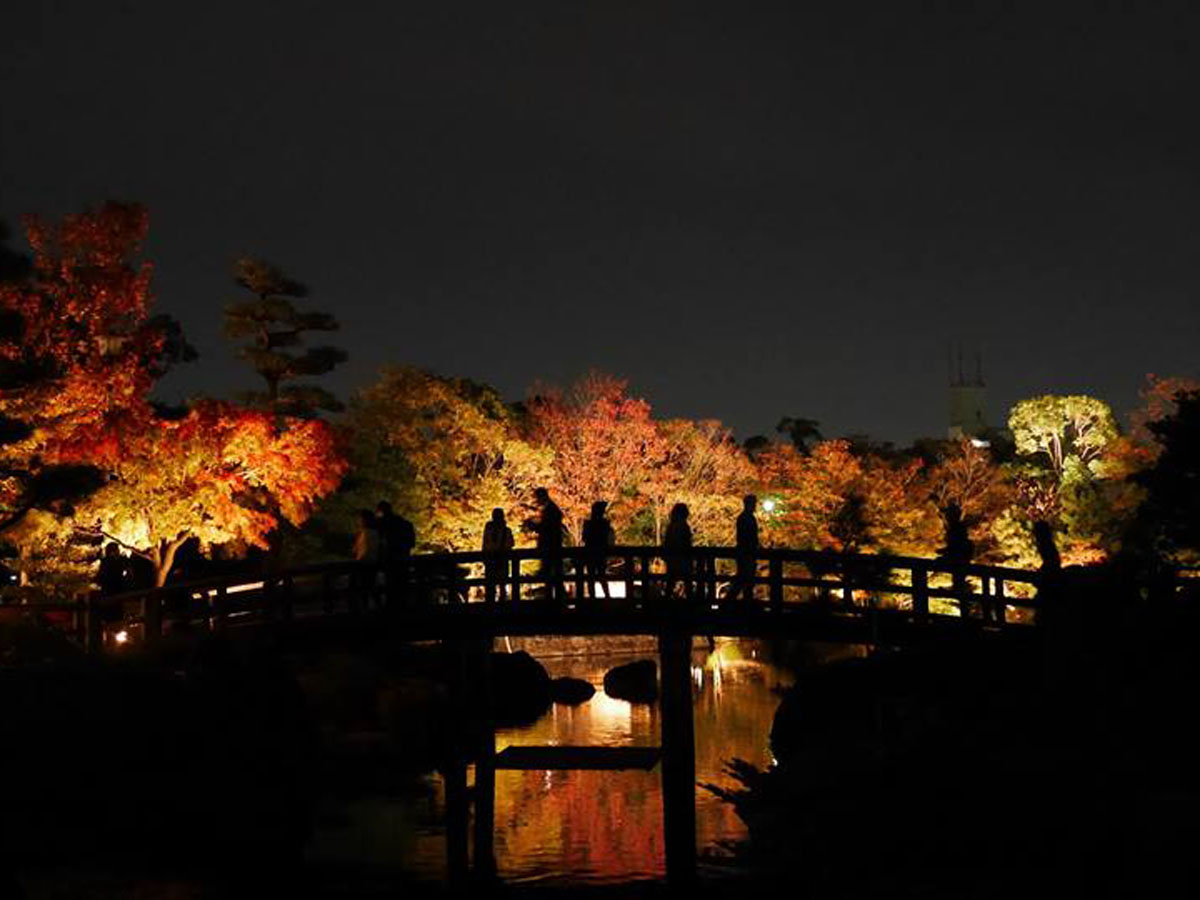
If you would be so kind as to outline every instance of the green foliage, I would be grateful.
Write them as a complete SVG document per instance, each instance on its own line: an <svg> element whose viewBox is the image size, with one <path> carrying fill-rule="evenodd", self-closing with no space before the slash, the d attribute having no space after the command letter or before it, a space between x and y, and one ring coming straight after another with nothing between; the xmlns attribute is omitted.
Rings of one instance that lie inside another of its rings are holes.
<svg viewBox="0 0 1200 900"><path fill-rule="evenodd" d="M1103 401L1084 395L1045 395L1017 402L1010 413L1009 424L1018 453L1030 456L1043 455L1057 477L1061 479L1068 460L1073 458L1089 469L1118 435L1118 429L1110 408Z"/></svg>
<svg viewBox="0 0 1200 900"><path fill-rule="evenodd" d="M355 512L385 499L415 524L420 548L442 550L474 550L480 545L483 526L493 508L502 507L514 527L533 514L532 490L551 480L551 452L531 446L520 436L515 415L493 389L464 379L445 378L416 368L400 367L385 370L375 384L359 392L351 401L347 424L354 437L349 451L353 474L339 494L321 513L331 533L345 536L353 532Z"/></svg>

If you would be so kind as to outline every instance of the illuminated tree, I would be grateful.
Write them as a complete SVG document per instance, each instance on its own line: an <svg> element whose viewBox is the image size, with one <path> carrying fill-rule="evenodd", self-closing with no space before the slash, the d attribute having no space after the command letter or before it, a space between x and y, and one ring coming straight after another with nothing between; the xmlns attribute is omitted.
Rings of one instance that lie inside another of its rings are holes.
<svg viewBox="0 0 1200 900"><path fill-rule="evenodd" d="M1017 497L1027 523L1040 519L1059 524L1064 533L1063 562L1093 562L1102 559L1116 532L1111 527L1117 508L1131 505L1123 496L1123 472L1119 464L1120 436L1109 406L1098 399L1082 395L1064 396L1047 395L1018 402L1010 413L1009 422L1017 452L1025 457L1010 467Z"/></svg>
<svg viewBox="0 0 1200 900"><path fill-rule="evenodd" d="M948 452L928 470L927 479L931 496L938 507L943 509L952 503L960 507L975 545L977 557L986 558L993 550L994 540L992 525L1015 500L1013 485L1005 476L1005 470L995 463L989 448L976 446L971 440L965 439L953 444Z"/></svg>
<svg viewBox="0 0 1200 900"><path fill-rule="evenodd" d="M624 531L636 514L639 486L649 481L649 472L664 459L666 448L644 400L628 396L625 381L597 372L591 372L564 394L554 390L541 392L527 403L532 442L548 447L554 452L555 498L577 537L594 500L607 500L617 533Z"/></svg>
<svg viewBox="0 0 1200 900"><path fill-rule="evenodd" d="M1061 481L1072 463L1094 471L1094 464L1099 462L1105 449L1119 434L1109 406L1098 399L1083 395L1060 396L1045 395L1021 401L1014 406L1009 417L1009 427L1013 435L1018 453L1033 456L1043 455L1055 477Z"/></svg>
<svg viewBox="0 0 1200 900"><path fill-rule="evenodd" d="M637 488L639 495L647 501L646 510L652 529L644 538L660 545L668 515L675 503L684 502L689 508L689 522L696 544L729 544L734 524L741 507L741 497L754 483L755 471L747 456L733 439L728 430L715 421L694 422L680 419L658 423L658 452L646 467Z"/></svg>
<svg viewBox="0 0 1200 900"><path fill-rule="evenodd" d="M118 427L97 434L93 444L77 448L81 456L102 462L109 481L75 511L76 526L115 541L148 560L154 566L156 587L164 584L182 545L196 538L203 548L235 541L266 548L268 535L283 519L296 526L308 518L316 501L335 490L346 468L329 425L316 420L295 420L280 430L271 414L205 401L179 420L148 416L124 421Z"/></svg>
<svg viewBox="0 0 1200 900"><path fill-rule="evenodd" d="M478 550L483 527L493 508L501 507L514 525L533 514L533 489L552 480L551 451L533 447L521 437L513 413L493 389L462 379L445 378L414 368L386 369L376 383L357 394L351 402L348 423L354 435L351 452L354 473L328 514L332 531L351 532L354 510L373 507L384 498L416 525L420 547L441 550Z"/></svg>
<svg viewBox="0 0 1200 900"><path fill-rule="evenodd" d="M862 462L850 452L849 444L844 441L825 441L816 445L808 456L804 456L792 445L774 444L760 453L757 460L760 497L771 499L776 504L770 515L762 518L762 534L772 545L812 549L841 546L843 542L834 534L837 516L849 500L862 473Z"/></svg>
<svg viewBox="0 0 1200 900"><path fill-rule="evenodd" d="M73 447L114 419L144 408L149 388L171 363L194 356L173 320L151 316L150 266L133 262L147 230L147 215L140 206L108 203L97 211L68 216L56 225L31 217L26 220L27 236L34 253L32 266L23 279L0 286L0 525L28 559L30 548L56 529L51 525L102 480L94 461L73 452ZM30 512L52 512L23 521Z"/></svg>
<svg viewBox="0 0 1200 900"><path fill-rule="evenodd" d="M235 281L255 296L254 300L231 303L225 309L225 333L233 339L248 338L250 342L240 348L239 354L266 383L266 393L249 395L247 399L253 404L285 415L310 416L321 410L338 411L344 407L331 393L313 383L293 383L298 379L326 374L348 357L342 349L328 346L301 347L307 333L335 331L340 326L330 313L299 311L291 301L308 296L307 287L285 275L270 263L245 256L234 265Z"/></svg>

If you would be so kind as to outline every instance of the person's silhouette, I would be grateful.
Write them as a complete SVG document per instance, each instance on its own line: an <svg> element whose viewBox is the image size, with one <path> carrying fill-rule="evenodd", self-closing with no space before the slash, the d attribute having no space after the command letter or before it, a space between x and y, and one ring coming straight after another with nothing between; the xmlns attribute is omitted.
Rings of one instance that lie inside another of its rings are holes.
<svg viewBox="0 0 1200 900"><path fill-rule="evenodd" d="M375 522L379 537L379 558L384 569L389 598L396 597L407 600L410 577L410 558L416 543L415 528L409 520L395 513L389 501L380 500L376 508Z"/></svg>
<svg viewBox="0 0 1200 900"><path fill-rule="evenodd" d="M1061 559L1055 540L1052 526L1046 520L1038 520L1033 525L1032 532L1035 546L1041 561L1039 572L1040 578L1037 595L1038 606L1036 616L1037 623L1044 624L1052 619L1053 613L1052 607L1059 595L1062 578L1062 568Z"/></svg>
<svg viewBox="0 0 1200 900"><path fill-rule="evenodd" d="M500 601L507 599L507 587L510 559L509 555L514 546L513 532L507 525L503 509L495 508L483 531L482 550L485 556L484 562L485 572L485 596L488 603L494 602L498 588Z"/></svg>
<svg viewBox="0 0 1200 900"><path fill-rule="evenodd" d="M754 599L754 579L757 573L757 555L759 547L757 519L755 515L757 500L756 495L746 495L743 500L743 509L736 521L736 571L734 583L729 595L731 599L743 598L749 600Z"/></svg>
<svg viewBox="0 0 1200 900"><path fill-rule="evenodd" d="M121 593L128 589L129 577L129 567L116 542L109 542L105 548L104 554L100 561L97 581L101 595L108 597Z"/></svg>
<svg viewBox="0 0 1200 900"><path fill-rule="evenodd" d="M540 512L536 527L536 545L541 559L542 573L546 586L546 598L553 600L565 601L566 593L563 578L562 548L563 544L563 518L561 510L553 501L545 488L537 488L534 493Z"/></svg>
<svg viewBox="0 0 1200 900"><path fill-rule="evenodd" d="M128 560L122 555L116 542L109 542L101 559L97 576L100 616L102 621L110 624L119 621L123 618L122 601L109 599L130 589L131 572Z"/></svg>
<svg viewBox="0 0 1200 900"><path fill-rule="evenodd" d="M691 529L688 523L689 510L685 503L676 503L672 509L664 536L664 545L663 549L667 572L667 583L666 596L673 596L677 584L682 582L685 598L691 595L692 559L693 538Z"/></svg>
<svg viewBox="0 0 1200 900"><path fill-rule="evenodd" d="M597 588L607 600L608 594L606 585L607 577L607 557L608 551L614 540L614 531L606 515L607 503L601 500L593 502L590 515L583 525L582 535L584 550L584 566L587 586L593 599L597 597Z"/></svg>
<svg viewBox="0 0 1200 900"><path fill-rule="evenodd" d="M953 592L959 604L960 614L963 618L968 618L971 612L968 599L969 589L966 573L957 567L969 565L974 553L974 545L970 539L960 506L952 501L943 510L945 544L939 551L939 557L955 566L952 572L952 582ZM984 610L985 619L991 614L991 610Z"/></svg>

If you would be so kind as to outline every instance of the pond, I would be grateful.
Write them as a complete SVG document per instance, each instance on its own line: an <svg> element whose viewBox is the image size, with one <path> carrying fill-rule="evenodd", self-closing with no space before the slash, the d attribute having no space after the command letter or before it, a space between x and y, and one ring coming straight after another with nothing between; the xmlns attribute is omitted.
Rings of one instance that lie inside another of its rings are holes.
<svg viewBox="0 0 1200 900"><path fill-rule="evenodd" d="M664 874L662 801L660 767L647 771L500 771L496 773L495 854L499 878L507 882L595 885L661 878ZM694 652L692 663L697 781L735 786L722 769L735 756L763 768L771 763L768 739L781 688L791 683L789 674L765 660L765 647L756 641L718 641L714 650ZM335 827L320 827L309 850L309 860L400 872L423 881L445 880L444 789L440 777L431 773L415 789L396 796L363 798L342 809ZM574 707L555 705L533 725L497 731L497 751L511 745L657 746L660 741L659 705L636 705L606 696L601 685L605 671L632 658L626 654L539 658L552 677L567 675L590 681L598 691L588 702ZM703 866L728 866L731 848L746 837L746 828L730 806L699 787L696 798L698 847Z"/></svg>

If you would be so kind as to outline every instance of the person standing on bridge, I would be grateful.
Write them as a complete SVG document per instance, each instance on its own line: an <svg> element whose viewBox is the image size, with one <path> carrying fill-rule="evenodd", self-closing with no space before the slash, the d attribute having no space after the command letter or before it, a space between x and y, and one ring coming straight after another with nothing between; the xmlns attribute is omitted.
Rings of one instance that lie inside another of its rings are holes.
<svg viewBox="0 0 1200 900"><path fill-rule="evenodd" d="M756 517L757 499L756 495L746 495L743 501L743 509L736 521L736 575L729 597L735 600L741 597L748 600L754 600L754 579L757 573L757 556L759 548L758 525Z"/></svg>
<svg viewBox="0 0 1200 900"><path fill-rule="evenodd" d="M607 600L608 592L606 587L607 573L607 558L608 552L614 541L614 532L610 522L606 515L607 502L601 500L593 502L590 516L583 524L582 537L585 553L583 562L587 579L586 584L592 598L596 598L597 587Z"/></svg>
<svg viewBox="0 0 1200 900"><path fill-rule="evenodd" d="M561 510L551 498L547 489L540 487L535 490L534 495L540 510L539 518L536 525L536 545L541 558L542 576L545 582L547 599L558 601L565 601L566 593L563 581L563 562L562 558L563 536L563 516Z"/></svg>
<svg viewBox="0 0 1200 900"><path fill-rule="evenodd" d="M507 587L511 552L514 546L514 538L512 530L507 525L503 509L495 508L484 529L481 549L484 555L485 583L485 597L488 604L495 601L498 586L500 601L507 599Z"/></svg>
<svg viewBox="0 0 1200 900"><path fill-rule="evenodd" d="M693 535L688 521L689 509L685 503L676 503L671 510L667 527L665 531L663 553L667 567L666 597L674 596L676 584L682 582L685 598L690 596L691 590Z"/></svg>
<svg viewBox="0 0 1200 900"><path fill-rule="evenodd" d="M942 510L945 526L945 546L939 549L939 557L954 566L951 573L953 594L958 601L961 618L968 618L971 613L969 602L970 589L966 574L962 567L969 565L974 554L974 544L970 539L961 509L957 503L951 502ZM986 608L982 611L985 618L991 616L991 610Z"/></svg>
<svg viewBox="0 0 1200 900"><path fill-rule="evenodd" d="M416 543L415 529L411 522L402 516L395 514L389 502L382 500L376 506L375 521L379 539L379 558L385 573L386 589L389 600L399 597L403 601L407 599L409 579L410 558Z"/></svg>

